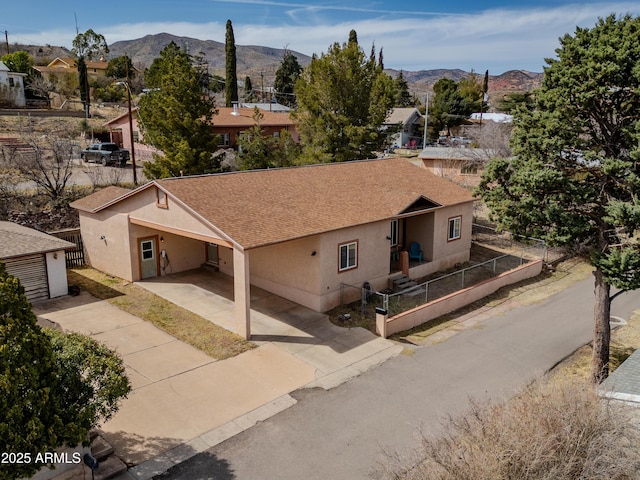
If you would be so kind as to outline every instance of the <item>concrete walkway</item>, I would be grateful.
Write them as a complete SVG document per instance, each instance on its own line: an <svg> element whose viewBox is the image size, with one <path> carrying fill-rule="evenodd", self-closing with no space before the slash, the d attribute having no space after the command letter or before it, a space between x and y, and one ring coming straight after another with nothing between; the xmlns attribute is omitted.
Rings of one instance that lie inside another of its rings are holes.
<svg viewBox="0 0 640 480"><path fill-rule="evenodd" d="M149 323L84 293L77 297L64 297L35 306L34 311L38 316L57 323L65 330L87 334L116 350L123 358L133 389L116 416L101 427L104 436L114 447L115 453L129 465L135 465L125 477L148 479L297 403L288 393L303 387L332 388L399 353L402 347L360 328L345 329L332 325L327 317L252 286L252 328L258 348L226 360L218 361L167 334ZM194 271L138 283L143 287L230 330L233 324L232 280L222 274L204 271Z"/></svg>

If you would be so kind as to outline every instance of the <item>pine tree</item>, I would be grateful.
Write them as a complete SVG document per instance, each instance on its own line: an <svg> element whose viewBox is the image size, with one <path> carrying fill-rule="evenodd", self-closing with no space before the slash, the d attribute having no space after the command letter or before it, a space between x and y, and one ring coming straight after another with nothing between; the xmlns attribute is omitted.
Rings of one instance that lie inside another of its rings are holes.
<svg viewBox="0 0 640 480"><path fill-rule="evenodd" d="M295 85L302 72L302 68L293 54L287 50L284 54L283 59L276 72L274 86L276 99L281 104L291 107L295 107L297 103L295 98L294 91Z"/></svg>
<svg viewBox="0 0 640 480"><path fill-rule="evenodd" d="M217 139L211 132L212 117L216 113L214 100L202 86L200 76L191 63L188 55L172 41L160 54L145 73L145 79L149 92L140 98L138 112L141 119L140 124L144 134L145 141L160 150L162 154L154 154L154 162L145 162L144 171L149 178L159 178L208 173L220 172L220 159L214 155L217 149Z"/></svg>
<svg viewBox="0 0 640 480"><path fill-rule="evenodd" d="M341 44L335 42L327 52L319 57L314 57L296 84L295 91L299 107L293 114L297 120L303 146L303 162L335 162L371 158L388 145L390 130L382 132L381 127L394 104L396 93L394 82L377 64L374 53L373 59L367 56L357 43L355 31L351 31L349 42Z"/></svg>
<svg viewBox="0 0 640 480"><path fill-rule="evenodd" d="M227 20L226 26L225 49L226 71L225 94L226 107L231 107L233 103L238 101L237 65L236 50L235 42L232 24L231 20Z"/></svg>
<svg viewBox="0 0 640 480"><path fill-rule="evenodd" d="M536 110L518 110L512 137L513 160L496 159L489 164L477 192L482 196L500 227L516 233L545 239L549 244L566 246L589 261L594 268L595 294L592 380L598 383L608 376L610 328L611 287L632 290L640 287L640 247L637 234L640 227L640 169L638 162L640 158L640 68L640 17L625 16L619 19L612 15L599 21L593 29L578 28L573 36L565 34L557 51L558 58L547 60L542 87L536 93Z"/></svg>

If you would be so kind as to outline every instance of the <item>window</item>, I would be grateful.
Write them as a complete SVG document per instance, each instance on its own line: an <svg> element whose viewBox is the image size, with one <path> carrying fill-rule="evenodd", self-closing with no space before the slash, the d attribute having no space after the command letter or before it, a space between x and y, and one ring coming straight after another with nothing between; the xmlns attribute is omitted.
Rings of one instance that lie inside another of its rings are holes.
<svg viewBox="0 0 640 480"><path fill-rule="evenodd" d="M14 87L15 86L14 79L15 78L11 78L7 79L9 80L9 85L10 87Z"/></svg>
<svg viewBox="0 0 640 480"><path fill-rule="evenodd" d="M454 240L461 238L461 217L454 217L449 219L448 238L449 241Z"/></svg>
<svg viewBox="0 0 640 480"><path fill-rule="evenodd" d="M218 134L219 138L218 146L229 146L230 138L230 137L229 133L220 133L222 134Z"/></svg>
<svg viewBox="0 0 640 480"><path fill-rule="evenodd" d="M168 208L168 201L167 194L163 191L159 189L156 190L157 196L157 198L156 205L161 208Z"/></svg>
<svg viewBox="0 0 640 480"><path fill-rule="evenodd" d="M145 241L141 242L141 247L142 259L145 260L153 260L154 258L154 254L153 243L150 239L149 241Z"/></svg>
<svg viewBox="0 0 640 480"><path fill-rule="evenodd" d="M390 246L397 246L398 244L398 220L397 219L391 221L390 242Z"/></svg>
<svg viewBox="0 0 640 480"><path fill-rule="evenodd" d="M466 175L474 175L478 174L478 165L474 163L467 163L461 167L461 174Z"/></svg>
<svg viewBox="0 0 640 480"><path fill-rule="evenodd" d="M339 271L343 271L357 267L357 241L353 241L339 246Z"/></svg>
<svg viewBox="0 0 640 480"><path fill-rule="evenodd" d="M139 131L133 131L133 139L134 143L139 143Z"/></svg>

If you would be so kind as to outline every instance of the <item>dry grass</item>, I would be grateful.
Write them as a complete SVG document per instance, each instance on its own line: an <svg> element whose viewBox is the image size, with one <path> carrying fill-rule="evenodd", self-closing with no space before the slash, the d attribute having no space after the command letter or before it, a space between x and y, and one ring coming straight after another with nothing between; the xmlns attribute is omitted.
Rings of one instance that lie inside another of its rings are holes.
<svg viewBox="0 0 640 480"><path fill-rule="evenodd" d="M590 383L582 381L557 381L539 380L509 401L493 404L472 403L468 413L443 425L444 432L435 436L426 432L421 433L421 444L409 468L397 466L407 461L394 456L389 457L391 465L386 472L386 477L396 480L437 479L446 480L509 479L528 480L571 480L576 479L605 480L638 478L640 471L637 448L640 443L640 431L633 426L629 409L616 402L607 403L599 399Z"/></svg>
<svg viewBox="0 0 640 480"><path fill-rule="evenodd" d="M107 300L115 306L129 313L152 323L176 338L189 344L216 359L220 360L234 356L254 348L255 344L247 341L233 333L136 285L89 268L68 269L68 279L70 285L75 285L88 292L96 298Z"/></svg>

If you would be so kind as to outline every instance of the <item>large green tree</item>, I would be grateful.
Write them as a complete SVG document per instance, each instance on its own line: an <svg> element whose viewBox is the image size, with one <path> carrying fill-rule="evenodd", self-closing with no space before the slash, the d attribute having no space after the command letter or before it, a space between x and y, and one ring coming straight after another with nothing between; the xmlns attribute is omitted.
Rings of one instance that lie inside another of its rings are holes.
<svg viewBox="0 0 640 480"><path fill-rule="evenodd" d="M36 460L39 453L53 451L64 445L76 446L87 441L89 431L118 412L120 400L128 395L131 389L121 358L108 348L85 336L41 329L37 324L24 290L18 279L8 274L4 265L0 261L0 451L21 456L0 463L0 479L12 479L32 476L44 464Z"/></svg>
<svg viewBox="0 0 640 480"><path fill-rule="evenodd" d="M381 127L394 104L396 93L394 81L371 56L367 56L357 42L357 36L353 30L349 41L343 44L335 43L319 57L314 56L309 66L305 69L294 87L299 109L293 114L297 121L303 147L304 162L336 162L370 158L374 156L374 152L383 150L388 143L388 131L383 131Z"/></svg>
<svg viewBox="0 0 640 480"><path fill-rule="evenodd" d="M227 20L226 26L225 47L225 61L226 69L225 92L226 107L231 107L233 103L238 101L237 61L235 39L231 20Z"/></svg>
<svg viewBox="0 0 640 480"><path fill-rule="evenodd" d="M500 227L516 233L542 238L552 245L564 245L588 259L594 267L595 291L592 379L598 383L608 375L610 332L611 287L616 287L624 291L638 288L640 284L640 254L637 231L640 226L639 180L640 141L640 18L627 15L620 18L613 15L599 20L593 29L577 28L573 36L568 34L561 38L556 58L547 60L542 87L536 93L536 110L520 109L516 118L512 140L514 160L496 160L490 163L477 190L487 204Z"/></svg>
<svg viewBox="0 0 640 480"><path fill-rule="evenodd" d="M297 57L287 50L284 53L283 59L276 72L274 84L275 94L278 103L291 107L296 107L296 99L294 93L295 85L303 70L298 62Z"/></svg>
<svg viewBox="0 0 640 480"><path fill-rule="evenodd" d="M41 465L35 465L34 461L37 453L52 450L60 444L58 437L64 426L59 414L60 405L52 389L58 382L57 376L58 372L52 347L48 339L36 323L36 319L25 296L23 287L17 279L7 273L4 264L0 262L0 452L29 454L32 460L24 463L10 462L0 462L0 478L5 479L32 476Z"/></svg>
<svg viewBox="0 0 640 480"><path fill-rule="evenodd" d="M192 65L188 54L171 41L162 51L145 72L145 81L149 91L140 98L138 111L145 141L160 150L161 154L154 154L154 161L145 163L144 172L149 178L159 178L185 175L209 173L220 171L220 159L213 154L217 149L217 139L211 132L212 118L216 112L214 100L202 86L198 72Z"/></svg>
<svg viewBox="0 0 640 480"><path fill-rule="evenodd" d="M475 77L472 79L463 79L458 83L451 79L443 78L437 81L434 85L434 91L435 95L430 104L429 111L429 138L437 138L439 132L445 130L450 136L450 129L460 125L477 109L479 109L479 99L482 95L481 90L481 85L476 82Z"/></svg>

